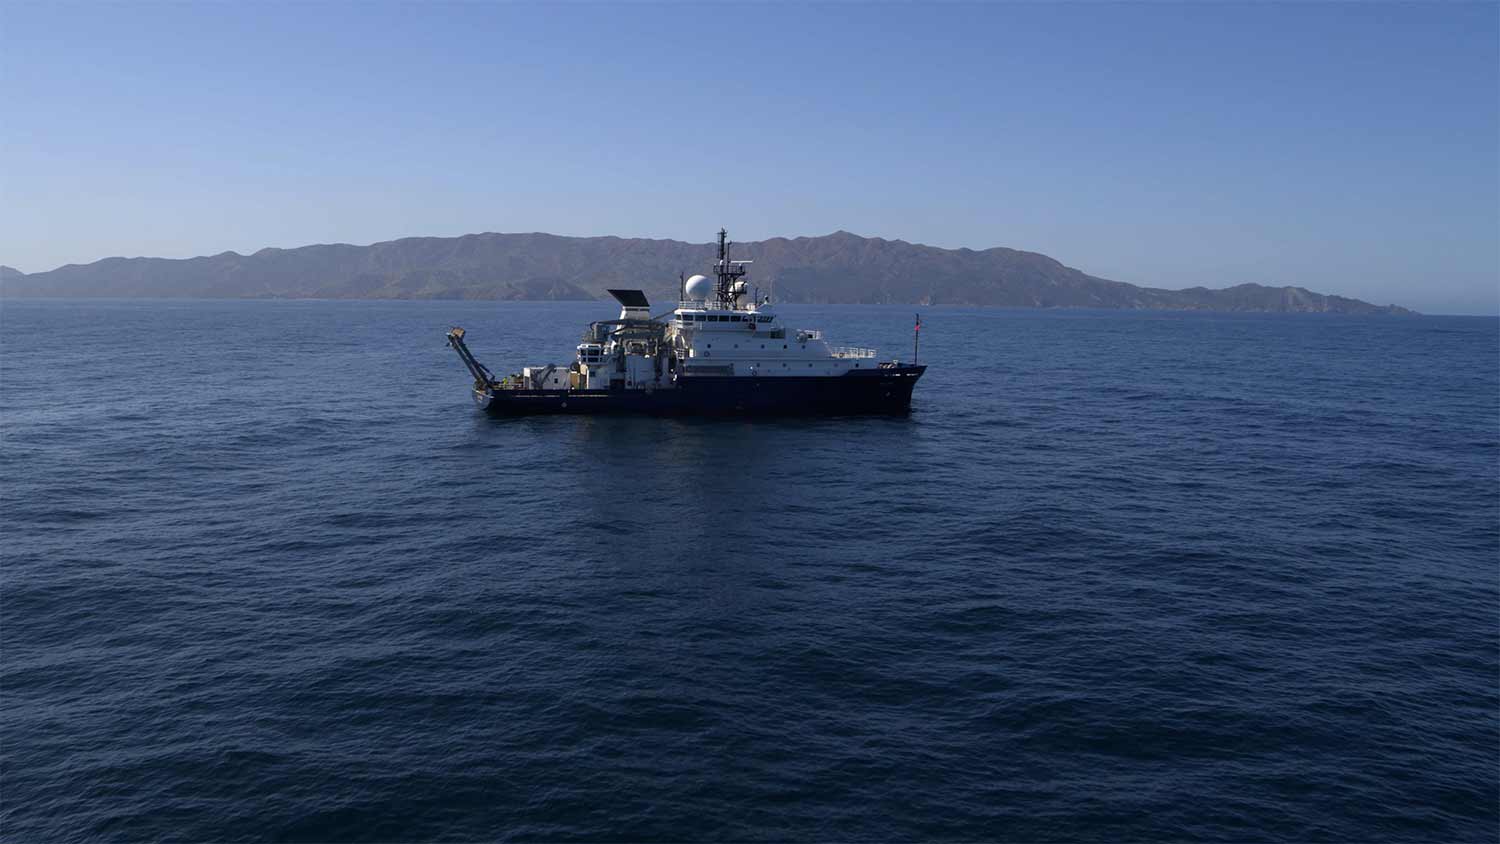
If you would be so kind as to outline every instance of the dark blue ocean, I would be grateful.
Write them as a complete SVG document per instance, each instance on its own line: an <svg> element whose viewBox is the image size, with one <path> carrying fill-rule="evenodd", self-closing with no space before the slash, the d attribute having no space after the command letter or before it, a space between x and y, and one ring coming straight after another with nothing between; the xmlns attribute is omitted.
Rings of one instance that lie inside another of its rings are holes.
<svg viewBox="0 0 1500 844"><path fill-rule="evenodd" d="M929 365L909 417L766 421L589 418L485 419L469 403L469 379L442 333L462 324L478 357L498 372L567 358L585 322L615 315L608 303L326 302L6 302L0 309L0 829L5 841L699 841L1495 841L1500 835L1500 322L1492 318L1390 318L924 309L921 357ZM912 307L787 307L793 326L822 327L831 339L909 357Z"/></svg>

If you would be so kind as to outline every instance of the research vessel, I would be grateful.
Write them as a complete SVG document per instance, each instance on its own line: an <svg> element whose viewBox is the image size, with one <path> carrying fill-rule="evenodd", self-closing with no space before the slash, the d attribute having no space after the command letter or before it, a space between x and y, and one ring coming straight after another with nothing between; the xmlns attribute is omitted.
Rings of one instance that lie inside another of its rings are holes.
<svg viewBox="0 0 1500 844"><path fill-rule="evenodd" d="M745 282L749 260L733 260L726 230L720 230L713 279L701 274L680 280L679 301L673 310L653 318L647 296L639 289L609 289L621 308L617 318L590 323L570 363L523 367L520 372L498 377L476 359L467 346L464 328L451 328L446 337L474 379L473 401L489 415L636 413L676 415L899 414L909 413L914 386L927 367L916 363L918 333L913 336L913 361L881 360L874 349L829 345L818 330L787 328L771 299ZM918 316L913 332L921 331Z"/></svg>

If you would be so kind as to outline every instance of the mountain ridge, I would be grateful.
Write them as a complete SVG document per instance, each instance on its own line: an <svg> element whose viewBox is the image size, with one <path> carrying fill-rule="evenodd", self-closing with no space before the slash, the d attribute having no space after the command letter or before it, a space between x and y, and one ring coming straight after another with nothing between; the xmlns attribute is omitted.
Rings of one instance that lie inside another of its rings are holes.
<svg viewBox="0 0 1500 844"><path fill-rule="evenodd" d="M676 301L678 273L707 272L714 259L714 244L650 238L572 237L539 232L507 233L485 232L445 238L415 236L363 245L341 243L263 248L246 255L231 251L189 258L114 257L28 274L0 266L0 295L11 297L310 298L382 298L542 300L590 300L607 298L606 287L641 287L657 302ZM842 230L820 236L778 237L735 245L735 255L753 260L750 279L764 291L775 290L777 300L796 303L937 304L1024 307L1082 307L1138 309L1407 314L1410 310L1292 287L1245 283L1223 288L1192 287L1178 290L1140 286L1089 275L1044 254L1004 247L946 249L906 241L864 237Z"/></svg>

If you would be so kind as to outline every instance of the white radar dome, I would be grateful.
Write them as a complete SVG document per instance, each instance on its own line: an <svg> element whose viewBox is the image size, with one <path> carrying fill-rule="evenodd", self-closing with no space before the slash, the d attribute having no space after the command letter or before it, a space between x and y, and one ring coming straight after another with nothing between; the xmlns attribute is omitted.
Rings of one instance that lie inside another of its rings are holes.
<svg viewBox="0 0 1500 844"><path fill-rule="evenodd" d="M702 274L697 274L688 278L685 285L685 298L693 301L701 301L707 299L714 287L714 282Z"/></svg>

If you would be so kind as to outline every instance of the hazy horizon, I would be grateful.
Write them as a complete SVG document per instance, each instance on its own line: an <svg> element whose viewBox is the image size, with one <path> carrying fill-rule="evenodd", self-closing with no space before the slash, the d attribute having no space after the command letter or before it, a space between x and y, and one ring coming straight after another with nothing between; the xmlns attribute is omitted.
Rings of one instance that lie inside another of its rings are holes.
<svg viewBox="0 0 1500 844"><path fill-rule="evenodd" d="M518 5L98 6L87 9L11 4L0 8L0 56L6 105L0 262L29 274L121 255L178 258L338 242L364 244L411 237L517 232L707 241L721 224L742 241L848 232L947 248L1010 248L1042 253L1092 275L1154 288L1290 285L1433 313L1500 313L1500 6L1480 4L1356 6L528 6Z"/></svg>

